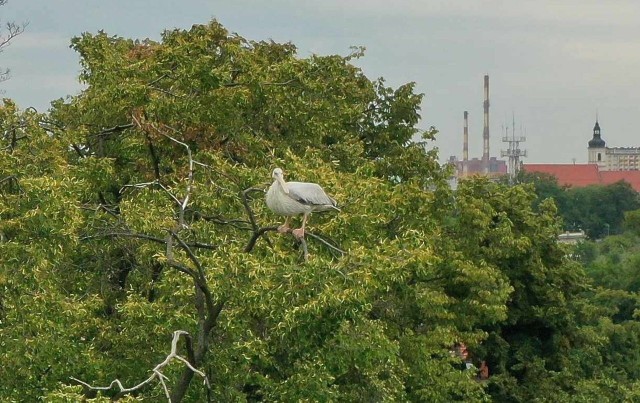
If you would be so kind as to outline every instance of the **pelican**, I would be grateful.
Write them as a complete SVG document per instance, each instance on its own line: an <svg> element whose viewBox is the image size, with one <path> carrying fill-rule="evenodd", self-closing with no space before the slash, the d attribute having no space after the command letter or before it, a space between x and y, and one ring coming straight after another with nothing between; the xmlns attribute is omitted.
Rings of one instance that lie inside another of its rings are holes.
<svg viewBox="0 0 640 403"><path fill-rule="evenodd" d="M298 182L285 182L282 168L275 168L272 173L272 177L274 181L266 193L266 203L269 209L279 215L286 216L284 224L278 227L278 231L285 234L289 229L288 223L291 216L303 214L302 227L291 231L296 238L300 239L304 238L305 225L309 215L313 212L318 212L330 210L341 211L337 206L337 202L332 197L328 196L320 185L314 183Z"/></svg>

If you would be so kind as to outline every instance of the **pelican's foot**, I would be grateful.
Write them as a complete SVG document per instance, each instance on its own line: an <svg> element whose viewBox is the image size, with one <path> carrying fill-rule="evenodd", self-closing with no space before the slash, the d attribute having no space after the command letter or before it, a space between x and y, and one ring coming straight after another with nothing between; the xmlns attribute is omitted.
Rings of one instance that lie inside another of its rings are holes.
<svg viewBox="0 0 640 403"><path fill-rule="evenodd" d="M292 234L299 240L304 239L304 230L303 228L300 228L292 230Z"/></svg>
<svg viewBox="0 0 640 403"><path fill-rule="evenodd" d="M284 233L282 234L289 232L290 228L287 224L283 224L277 228L277 231L280 233Z"/></svg>

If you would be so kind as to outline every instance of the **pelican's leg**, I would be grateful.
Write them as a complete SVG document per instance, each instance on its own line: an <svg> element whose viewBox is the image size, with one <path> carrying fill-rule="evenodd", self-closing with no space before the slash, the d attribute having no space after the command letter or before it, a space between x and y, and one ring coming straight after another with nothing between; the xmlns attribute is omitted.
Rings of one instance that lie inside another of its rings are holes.
<svg viewBox="0 0 640 403"><path fill-rule="evenodd" d="M305 226L308 215L308 213L305 213L303 216L302 224L301 228L296 229L292 230L292 234L298 239L302 239L304 238Z"/></svg>
<svg viewBox="0 0 640 403"><path fill-rule="evenodd" d="M290 228L288 224L290 218L291 217L287 216L283 225L279 226L278 229L277 229L279 233L284 233L288 232Z"/></svg>

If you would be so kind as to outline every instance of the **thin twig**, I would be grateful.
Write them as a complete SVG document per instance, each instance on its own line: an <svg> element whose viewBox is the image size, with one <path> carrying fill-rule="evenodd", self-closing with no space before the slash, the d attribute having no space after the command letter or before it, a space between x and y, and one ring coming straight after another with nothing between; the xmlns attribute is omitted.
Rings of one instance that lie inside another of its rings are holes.
<svg viewBox="0 0 640 403"><path fill-rule="evenodd" d="M104 129L101 131L97 133L90 135L91 136L103 136L114 133L123 131L130 128L134 127L134 123L129 123L127 124L117 125L110 128Z"/></svg>
<svg viewBox="0 0 640 403"><path fill-rule="evenodd" d="M346 254L346 252L330 243L323 237L319 235L314 234L310 232L305 232L305 235L307 235L319 241L332 250L333 250L340 253L341 254Z"/></svg>
<svg viewBox="0 0 640 403"><path fill-rule="evenodd" d="M87 240L103 238L113 238L120 237L141 239L148 240L153 242L162 244L166 244L166 239L140 233L122 232L110 232L106 233L93 235L88 235L80 238L81 241ZM188 246L192 248L196 248L212 250L216 250L218 247L215 245L205 243L197 242L191 243L184 243Z"/></svg>
<svg viewBox="0 0 640 403"><path fill-rule="evenodd" d="M251 224L249 221L240 219L228 219L221 216L211 216L203 214L199 211L195 210L191 210L194 218L196 220L200 219L217 224L224 225L229 225L239 229L246 230L252 230Z"/></svg>

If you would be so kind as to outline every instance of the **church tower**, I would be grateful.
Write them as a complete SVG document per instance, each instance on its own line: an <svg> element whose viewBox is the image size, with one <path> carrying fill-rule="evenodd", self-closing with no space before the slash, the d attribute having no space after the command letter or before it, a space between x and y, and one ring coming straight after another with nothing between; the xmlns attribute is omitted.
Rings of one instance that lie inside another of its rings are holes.
<svg viewBox="0 0 640 403"><path fill-rule="evenodd" d="M593 137L588 143L588 162L598 164L599 167L606 167L606 154L605 141L601 139L600 127L597 119L593 131Z"/></svg>

